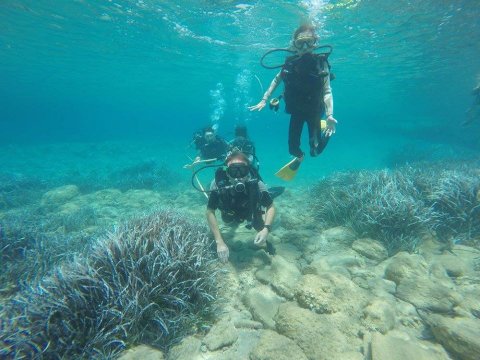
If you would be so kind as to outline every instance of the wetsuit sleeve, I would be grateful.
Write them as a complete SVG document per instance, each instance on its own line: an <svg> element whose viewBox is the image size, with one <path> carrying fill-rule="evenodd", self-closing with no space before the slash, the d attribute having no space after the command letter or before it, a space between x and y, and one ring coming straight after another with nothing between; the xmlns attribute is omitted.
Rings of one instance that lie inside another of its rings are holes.
<svg viewBox="0 0 480 360"><path fill-rule="evenodd" d="M262 98L262 100L263 100L267 101L274 91L282 81L282 71L280 71L275 77L272 81L269 87Z"/></svg>
<svg viewBox="0 0 480 360"><path fill-rule="evenodd" d="M325 60L323 63L323 70L327 72L324 83L323 88L323 100L325 107L325 114L328 119L328 116L333 116L333 96L330 83L330 75L328 63Z"/></svg>
<svg viewBox="0 0 480 360"><path fill-rule="evenodd" d="M216 185L215 180L213 180L210 187L211 192L210 192L208 200L207 208L213 210L214 210L218 209L219 203L219 194L218 189Z"/></svg>
<svg viewBox="0 0 480 360"><path fill-rule="evenodd" d="M269 207L273 204L273 200L267 189L265 185L262 181L259 181L258 184L260 195L260 205L264 207Z"/></svg>

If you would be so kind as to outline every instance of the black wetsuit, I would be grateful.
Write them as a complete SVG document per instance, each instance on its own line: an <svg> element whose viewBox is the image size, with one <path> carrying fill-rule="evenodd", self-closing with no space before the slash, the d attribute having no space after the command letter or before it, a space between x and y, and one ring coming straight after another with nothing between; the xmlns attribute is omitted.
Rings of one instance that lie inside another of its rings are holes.
<svg viewBox="0 0 480 360"><path fill-rule="evenodd" d="M236 148L243 153L249 157L251 156L255 156L255 146L253 142L249 139L245 137L241 136L237 136L235 139L230 142L231 149Z"/></svg>
<svg viewBox="0 0 480 360"><path fill-rule="evenodd" d="M269 208L274 202L266 187L262 181L254 181L247 185L244 192L238 192L233 188L225 188L231 185L225 174L216 175L216 180L213 180L210 188L211 192L208 201L207 208L213 210L220 209L222 218L225 223L230 224L240 223L244 221L251 221L251 226L258 231L262 230L264 226L261 207ZM219 170L220 173L225 170Z"/></svg>
<svg viewBox="0 0 480 360"><path fill-rule="evenodd" d="M286 112L291 114L289 129L289 153L299 158L304 155L300 147L300 140L304 122L307 123L309 135L310 152L312 156L318 155L323 150L327 143L329 138L323 136L320 127L320 120L325 110L323 99L326 77L329 76L328 63L324 54L317 54L307 53L300 57L294 56L287 58L281 74L285 85L284 97L286 106ZM315 148L315 142L319 144Z"/></svg>
<svg viewBox="0 0 480 360"><path fill-rule="evenodd" d="M223 160L226 156L229 147L225 140L216 135L215 138L212 142L206 142L203 136L201 136L195 139L195 143L196 149L200 151L202 159L219 159Z"/></svg>

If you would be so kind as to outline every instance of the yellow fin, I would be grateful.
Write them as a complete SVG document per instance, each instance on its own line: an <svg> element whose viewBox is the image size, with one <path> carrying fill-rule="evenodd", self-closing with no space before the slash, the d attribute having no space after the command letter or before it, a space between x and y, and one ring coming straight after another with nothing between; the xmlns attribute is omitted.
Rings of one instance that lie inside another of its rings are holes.
<svg viewBox="0 0 480 360"><path fill-rule="evenodd" d="M290 181L295 177L300 166L301 162L298 158L295 158L289 162L278 171L274 174L278 177L286 181Z"/></svg>

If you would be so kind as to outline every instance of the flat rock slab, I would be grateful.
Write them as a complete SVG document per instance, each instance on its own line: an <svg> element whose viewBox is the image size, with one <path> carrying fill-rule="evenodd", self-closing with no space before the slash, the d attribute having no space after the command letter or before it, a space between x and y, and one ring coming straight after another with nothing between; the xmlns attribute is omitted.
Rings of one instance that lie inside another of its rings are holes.
<svg viewBox="0 0 480 360"><path fill-rule="evenodd" d="M352 340L338 329L339 326L330 315L320 315L299 307L294 303L285 303L280 305L279 309L275 318L278 332L283 335L293 340L303 351L309 360L331 360L336 359L343 353L356 350Z"/></svg>
<svg viewBox="0 0 480 360"><path fill-rule="evenodd" d="M372 337L370 352L371 350L371 360L404 360L408 359L421 360L448 360L450 359L446 353L442 349L434 348L429 348L417 341L412 339L407 341L407 340L388 335L383 335L375 332Z"/></svg>
<svg viewBox="0 0 480 360"><path fill-rule="evenodd" d="M414 305L417 309L428 310L439 313L446 313L451 312L454 307L462 302L462 296L450 288L445 286L431 278L418 276L410 278L403 279L397 287L396 296L400 299L408 302Z"/></svg>
<svg viewBox="0 0 480 360"><path fill-rule="evenodd" d="M369 259L378 262L380 262L388 258L388 253L386 249L383 244L378 241L368 238L360 239L354 241L352 245L352 249Z"/></svg>
<svg viewBox="0 0 480 360"><path fill-rule="evenodd" d="M427 263L423 257L419 255L415 254L411 254L404 252L400 252L387 261L390 261L385 270L385 279L390 280L394 282L398 285L403 279L415 278L420 276L424 276L428 274L428 267Z"/></svg>
<svg viewBox="0 0 480 360"><path fill-rule="evenodd" d="M203 340L203 342L211 352L233 344L238 338L238 332L234 325L232 321L228 319L221 320L213 326Z"/></svg>
<svg viewBox="0 0 480 360"><path fill-rule="evenodd" d="M251 289L246 293L243 299L245 305L252 315L254 319L262 323L266 328L273 329L275 328L275 322L273 319L277 312L279 306L284 300L277 295L267 286L263 285Z"/></svg>
<svg viewBox="0 0 480 360"><path fill-rule="evenodd" d="M431 327L433 333L438 342L442 344L446 349L457 356L460 360L476 360L480 359L480 320L475 318L451 318L435 314L425 315L422 316Z"/></svg>
<svg viewBox="0 0 480 360"><path fill-rule="evenodd" d="M288 338L273 331L267 330L263 332L259 342L250 354L250 360L307 360L307 358L300 347L295 342Z"/></svg>
<svg viewBox="0 0 480 360"><path fill-rule="evenodd" d="M183 339L179 344L172 347L168 353L168 360L186 360L201 359L202 354L200 348L201 350L201 341L195 337L190 336Z"/></svg>
<svg viewBox="0 0 480 360"><path fill-rule="evenodd" d="M329 314L342 311L348 314L357 314L360 308L364 306L366 302L366 297L363 290L348 278L342 275L335 273L324 273L320 275L313 275L309 274L302 276L295 290L295 297L299 304L303 307L320 314L324 313Z"/></svg>

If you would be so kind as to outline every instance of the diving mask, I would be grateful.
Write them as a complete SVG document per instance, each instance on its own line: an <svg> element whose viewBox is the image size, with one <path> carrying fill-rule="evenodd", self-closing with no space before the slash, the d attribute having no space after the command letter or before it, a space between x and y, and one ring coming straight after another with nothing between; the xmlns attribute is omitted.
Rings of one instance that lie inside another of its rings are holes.
<svg viewBox="0 0 480 360"><path fill-rule="evenodd" d="M207 142L209 142L209 143L214 141L215 139L215 134L213 132L207 131L206 133L205 131L204 137Z"/></svg>
<svg viewBox="0 0 480 360"><path fill-rule="evenodd" d="M250 171L250 167L247 164L239 162L240 163L233 163L228 166L226 170L227 174L230 178L237 179L241 179L245 178L249 175Z"/></svg>
<svg viewBox="0 0 480 360"><path fill-rule="evenodd" d="M317 39L314 34L310 33L312 32L308 32L306 33L302 33L298 35L293 44L298 50L301 50L311 48L316 44L317 40Z"/></svg>

